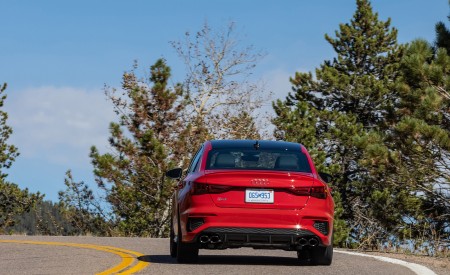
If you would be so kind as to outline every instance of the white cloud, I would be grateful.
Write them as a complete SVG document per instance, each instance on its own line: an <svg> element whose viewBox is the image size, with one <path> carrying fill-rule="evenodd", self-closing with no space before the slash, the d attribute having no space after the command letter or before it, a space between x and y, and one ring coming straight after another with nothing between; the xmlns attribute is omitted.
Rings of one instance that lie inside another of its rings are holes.
<svg viewBox="0 0 450 275"><path fill-rule="evenodd" d="M81 166L88 164L89 146L96 145L103 150L107 145L109 123L115 119L111 102L107 101L102 89L90 91L78 88L62 87L40 87L11 92L7 90L8 97L5 104L5 109L9 115L8 125L12 126L14 132L10 142L18 147L22 158L44 159L53 163Z"/></svg>
<svg viewBox="0 0 450 275"><path fill-rule="evenodd" d="M260 125L261 129L265 129L261 132L270 139L274 129L274 125L266 121L271 120L275 115L275 113L272 106L272 102L278 100L285 100L289 93L292 92L292 85L289 79L294 76L296 71L302 72L306 72L308 70L301 69L289 71L280 67L267 71L263 74L262 81L264 81L266 90L271 93L271 97L269 101L264 103L260 111L259 109L260 114L265 114L263 121Z"/></svg>
<svg viewBox="0 0 450 275"><path fill-rule="evenodd" d="M295 76L295 72L308 72L309 70L301 68L291 71L286 70L281 68L276 68L278 69L271 70L265 73L263 78L264 78L269 90L273 91L273 96L274 100L279 99L284 100L290 91L292 93L292 85L290 81L290 78Z"/></svg>
<svg viewBox="0 0 450 275"><path fill-rule="evenodd" d="M274 99L284 99L285 97L291 89L291 85L289 81L290 78L293 74L293 72L288 72L284 70L280 69L277 69L270 71L265 74L265 79L267 79L267 84L268 82L269 89L273 91L273 95Z"/></svg>

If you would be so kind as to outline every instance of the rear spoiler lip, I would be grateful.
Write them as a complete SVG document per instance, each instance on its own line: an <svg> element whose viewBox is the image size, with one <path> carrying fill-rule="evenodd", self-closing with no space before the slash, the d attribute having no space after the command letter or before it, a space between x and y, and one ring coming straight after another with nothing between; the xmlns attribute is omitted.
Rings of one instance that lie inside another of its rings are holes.
<svg viewBox="0 0 450 275"><path fill-rule="evenodd" d="M258 169L258 173L244 173L240 170L210 170L194 180L198 183L208 184L227 185L238 187L243 187L268 188L283 189L292 186L311 186L317 185L317 180L312 173L303 173L295 172L297 173L279 171L265 172L267 171L262 172ZM245 171L251 171L250 169Z"/></svg>
<svg viewBox="0 0 450 275"><path fill-rule="evenodd" d="M287 173L292 174L300 174L304 176L308 176L312 178L316 178L316 176L311 172L290 171L274 170L257 170L237 169L209 169L204 171L205 176L206 175L218 173L242 172L248 172L252 173L265 174L265 173L270 174L278 174L283 173L283 174Z"/></svg>

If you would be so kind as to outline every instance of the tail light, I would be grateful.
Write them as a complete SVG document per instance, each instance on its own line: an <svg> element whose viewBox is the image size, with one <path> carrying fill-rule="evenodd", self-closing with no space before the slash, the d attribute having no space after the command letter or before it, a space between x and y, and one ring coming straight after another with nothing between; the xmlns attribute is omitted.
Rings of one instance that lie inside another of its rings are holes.
<svg viewBox="0 0 450 275"><path fill-rule="evenodd" d="M327 190L325 186L320 186L316 187L296 187L289 189L290 192L296 195L301 196L309 196L317 198L323 199L327 198Z"/></svg>
<svg viewBox="0 0 450 275"><path fill-rule="evenodd" d="M312 187L310 196L318 198L323 199L327 198L327 190L325 186L322 186L318 187Z"/></svg>
<svg viewBox="0 0 450 275"><path fill-rule="evenodd" d="M202 183L194 182L193 189L192 188L193 195L209 194L213 194L222 193L230 190L233 188L230 186L220 185L210 184L206 184Z"/></svg>
<svg viewBox="0 0 450 275"><path fill-rule="evenodd" d="M289 189L290 192L296 195L303 196L309 196L310 194L310 187L296 187Z"/></svg>

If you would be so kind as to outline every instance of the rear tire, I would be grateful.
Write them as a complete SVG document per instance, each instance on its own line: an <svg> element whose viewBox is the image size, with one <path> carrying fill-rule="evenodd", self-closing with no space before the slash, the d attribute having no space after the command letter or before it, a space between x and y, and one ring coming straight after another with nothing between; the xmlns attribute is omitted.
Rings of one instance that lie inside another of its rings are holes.
<svg viewBox="0 0 450 275"><path fill-rule="evenodd" d="M176 257L178 263L193 263L198 261L199 248L197 244L195 243L183 243L182 241L182 237L180 221L178 221L178 233L176 247L177 245L177 253Z"/></svg>
<svg viewBox="0 0 450 275"><path fill-rule="evenodd" d="M172 258L176 258L177 256L177 243L175 242L175 238L173 226L173 222L171 222L170 231L170 254Z"/></svg>
<svg viewBox="0 0 450 275"><path fill-rule="evenodd" d="M316 265L327 265L327 266L331 265L333 256L333 246L332 244L326 247L313 247L311 251L311 264Z"/></svg>
<svg viewBox="0 0 450 275"><path fill-rule="evenodd" d="M307 249L297 250L297 255L299 263L299 264L304 265L309 265L311 260L311 254L310 250Z"/></svg>

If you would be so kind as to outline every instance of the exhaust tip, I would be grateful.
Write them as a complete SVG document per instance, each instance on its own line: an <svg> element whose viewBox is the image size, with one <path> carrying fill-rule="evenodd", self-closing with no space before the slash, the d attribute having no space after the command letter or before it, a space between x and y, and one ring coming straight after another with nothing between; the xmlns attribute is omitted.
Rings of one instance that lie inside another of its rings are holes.
<svg viewBox="0 0 450 275"><path fill-rule="evenodd" d="M308 244L308 241L304 238L300 238L298 241L299 245L304 246Z"/></svg>
<svg viewBox="0 0 450 275"><path fill-rule="evenodd" d="M219 236L217 235L213 235L210 239L211 243L217 243L221 242L221 240Z"/></svg>
<svg viewBox="0 0 450 275"><path fill-rule="evenodd" d="M202 235L200 238L200 243L206 243L210 242L210 238L206 235Z"/></svg>
<svg viewBox="0 0 450 275"><path fill-rule="evenodd" d="M313 238L309 239L309 242L308 242L310 246L317 246L319 242L317 239L318 238Z"/></svg>

